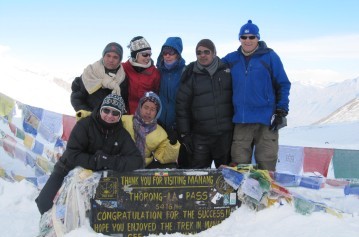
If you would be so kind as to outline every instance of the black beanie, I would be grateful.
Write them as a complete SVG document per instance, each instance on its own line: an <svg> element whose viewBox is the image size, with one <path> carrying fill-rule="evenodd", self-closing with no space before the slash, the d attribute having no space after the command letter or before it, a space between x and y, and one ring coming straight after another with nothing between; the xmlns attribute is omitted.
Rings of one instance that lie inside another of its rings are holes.
<svg viewBox="0 0 359 237"><path fill-rule="evenodd" d="M121 112L122 115L126 113L125 104L123 99L121 96L114 94L108 94L104 99L101 106L101 109L104 108L108 107L116 110L120 112Z"/></svg>

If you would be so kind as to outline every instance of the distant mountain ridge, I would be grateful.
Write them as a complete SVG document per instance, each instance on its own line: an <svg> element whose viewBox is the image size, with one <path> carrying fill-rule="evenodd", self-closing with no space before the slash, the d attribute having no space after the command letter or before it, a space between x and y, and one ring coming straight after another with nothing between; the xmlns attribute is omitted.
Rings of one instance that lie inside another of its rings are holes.
<svg viewBox="0 0 359 237"><path fill-rule="evenodd" d="M335 111L328 116L322 119L315 123L314 122L315 125L320 124L326 124L335 123L346 122L359 121L359 98L357 97Z"/></svg>
<svg viewBox="0 0 359 237"><path fill-rule="evenodd" d="M357 100L359 97L359 77L357 78L348 80L325 87L319 87L307 85L297 82L292 83L292 86L290 96L290 109L288 117L288 126L292 127L303 126L307 126L313 124L353 121L358 120L359 116L359 110L357 110Z"/></svg>

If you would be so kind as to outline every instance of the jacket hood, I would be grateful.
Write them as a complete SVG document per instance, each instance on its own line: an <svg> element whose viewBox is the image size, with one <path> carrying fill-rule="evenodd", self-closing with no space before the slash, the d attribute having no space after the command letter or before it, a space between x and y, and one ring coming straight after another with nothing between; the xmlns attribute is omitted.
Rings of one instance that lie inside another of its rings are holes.
<svg viewBox="0 0 359 237"><path fill-rule="evenodd" d="M156 66L158 67L160 64L163 58L162 53L163 48L166 47L171 47L175 49L181 58L182 58L181 53L182 55L183 46L182 39L179 37L169 37L165 42L161 48L161 49L160 53L158 57Z"/></svg>

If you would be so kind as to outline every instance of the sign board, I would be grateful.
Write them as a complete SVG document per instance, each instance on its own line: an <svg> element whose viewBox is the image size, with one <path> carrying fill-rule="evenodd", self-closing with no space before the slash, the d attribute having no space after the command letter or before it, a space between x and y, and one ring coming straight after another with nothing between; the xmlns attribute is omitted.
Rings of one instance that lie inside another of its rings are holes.
<svg viewBox="0 0 359 237"><path fill-rule="evenodd" d="M154 170L140 170L132 172L120 173L112 171L105 172L98 185L95 196L91 202L91 227L97 232L113 236L131 237L145 236L150 234L171 233L179 232L186 234L198 233L220 223L230 215L233 210L240 206L236 191L225 182L220 170L214 169L192 170L178 170L174 169Z"/></svg>

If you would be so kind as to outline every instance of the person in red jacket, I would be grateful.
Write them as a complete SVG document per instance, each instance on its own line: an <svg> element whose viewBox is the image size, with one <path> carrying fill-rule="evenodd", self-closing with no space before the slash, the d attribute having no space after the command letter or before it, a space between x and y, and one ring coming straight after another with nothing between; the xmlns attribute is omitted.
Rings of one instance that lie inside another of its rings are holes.
<svg viewBox="0 0 359 237"><path fill-rule="evenodd" d="M154 63L151 57L152 53L151 51L151 47L144 37L140 36L136 36L130 41L129 48L131 52L131 56L126 62L122 64L128 80L128 98L129 114L134 114L138 106L138 103L142 96L148 91L159 92L160 78L160 74L158 70L154 65Z"/></svg>

